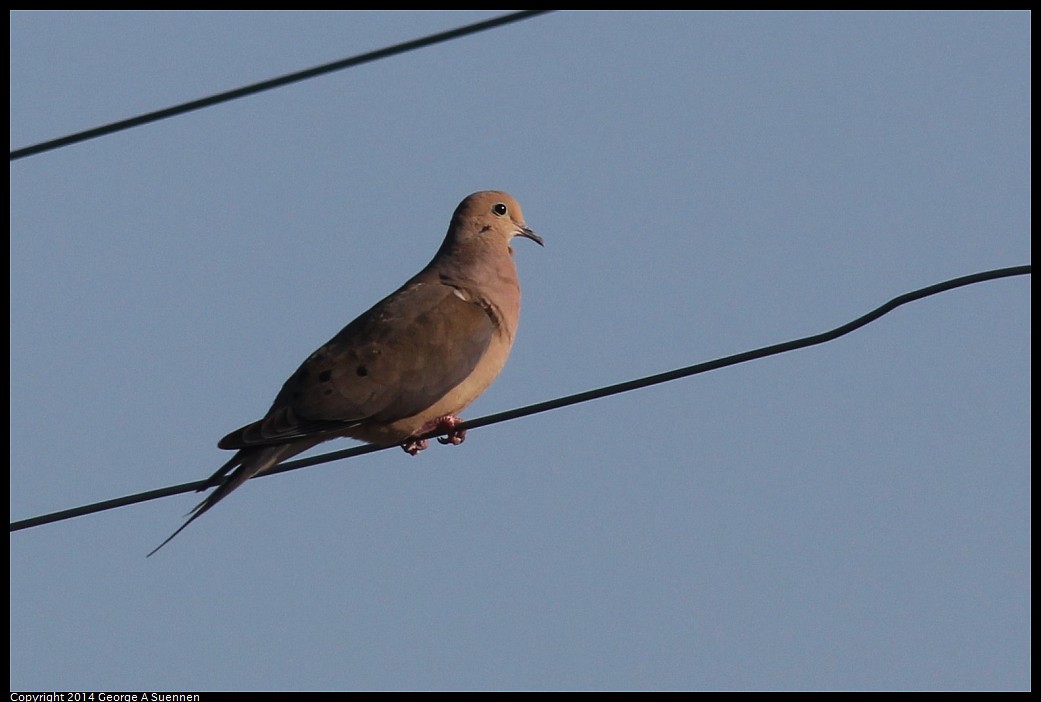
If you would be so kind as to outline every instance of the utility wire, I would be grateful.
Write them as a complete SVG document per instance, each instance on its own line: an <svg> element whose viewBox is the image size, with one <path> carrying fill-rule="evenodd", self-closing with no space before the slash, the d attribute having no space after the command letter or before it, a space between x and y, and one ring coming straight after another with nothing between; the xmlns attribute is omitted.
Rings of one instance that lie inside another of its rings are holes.
<svg viewBox="0 0 1041 702"><path fill-rule="evenodd" d="M530 10L517 12L366 53L281 76L185 103L133 117L11 151L9 156L11 161L113 133L236 99L340 70L451 40L551 12L554 10Z"/></svg>
<svg viewBox="0 0 1041 702"><path fill-rule="evenodd" d="M829 331L645 377L538 403L468 421L458 425L458 429L473 429L614 395L774 355L831 341L862 327L903 305L932 295L977 283L1008 277L1031 274L1031 264L987 271L952 279L900 295L862 316ZM207 487L207 479L104 501L10 523L11 532L128 505L201 489ZM369 444L284 463L272 470L254 477L261 477L392 448ZM439 432L433 432L422 438L433 438Z"/></svg>

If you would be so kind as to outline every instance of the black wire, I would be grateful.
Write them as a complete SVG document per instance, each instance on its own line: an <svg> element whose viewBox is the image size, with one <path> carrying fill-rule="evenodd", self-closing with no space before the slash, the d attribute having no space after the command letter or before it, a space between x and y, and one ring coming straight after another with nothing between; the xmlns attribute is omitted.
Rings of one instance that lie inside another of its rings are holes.
<svg viewBox="0 0 1041 702"><path fill-rule="evenodd" d="M517 12L366 53L278 77L185 103L115 122L11 151L10 162L15 160L196 110L329 73L414 50L547 13L554 10L530 10Z"/></svg>
<svg viewBox="0 0 1041 702"><path fill-rule="evenodd" d="M864 326L902 305L936 294L980 282L1031 273L1031 264L987 271L952 279L901 295L860 317L826 332L741 353L646 377L534 404L468 421L458 425L458 429L474 429L662 383L781 353L824 343L838 338ZM10 523L11 532L167 496L198 490L207 486L207 480L193 482L109 500ZM286 462L256 478L392 448L386 446L362 445L313 457ZM432 438L439 433L433 432L422 438Z"/></svg>

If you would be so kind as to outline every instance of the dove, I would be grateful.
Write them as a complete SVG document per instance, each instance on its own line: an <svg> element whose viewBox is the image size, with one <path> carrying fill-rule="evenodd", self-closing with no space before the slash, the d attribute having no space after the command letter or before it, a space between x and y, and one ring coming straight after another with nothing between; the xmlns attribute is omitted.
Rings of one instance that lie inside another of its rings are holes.
<svg viewBox="0 0 1041 702"><path fill-rule="evenodd" d="M191 511L185 523L148 555L152 555L245 481L322 442L343 437L386 446L399 444L412 456L428 446L424 435L438 430L440 443L460 444L466 435L457 415L485 391L502 370L514 342L520 311L520 288L510 240L519 235L543 246L542 238L526 226L520 206L511 195L497 190L471 193L456 208L442 244L428 264L402 286L355 319L305 360L283 385L264 418L237 429L220 440L218 448L237 451L199 490L217 488Z"/></svg>

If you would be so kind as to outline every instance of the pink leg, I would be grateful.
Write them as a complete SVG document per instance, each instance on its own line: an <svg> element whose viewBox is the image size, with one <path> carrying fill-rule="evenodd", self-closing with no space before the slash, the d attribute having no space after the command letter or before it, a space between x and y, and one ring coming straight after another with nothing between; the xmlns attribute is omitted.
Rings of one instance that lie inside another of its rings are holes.
<svg viewBox="0 0 1041 702"><path fill-rule="evenodd" d="M402 444L403 450L413 456L417 455L421 451L427 448L429 442L425 439L410 439Z"/></svg>
<svg viewBox="0 0 1041 702"><path fill-rule="evenodd" d="M438 437L438 442L443 444L460 445L465 439L466 429L457 429L457 425L462 422L457 416L448 415L442 417L437 420L436 428L445 431L447 435L444 437Z"/></svg>
<svg viewBox="0 0 1041 702"><path fill-rule="evenodd" d="M447 435L438 437L438 443L458 445L465 440L466 430L455 428L462 422L457 416L447 415L425 424L417 434L421 436L435 430L443 432ZM413 456L428 447L428 440L411 438L402 444L402 449Z"/></svg>

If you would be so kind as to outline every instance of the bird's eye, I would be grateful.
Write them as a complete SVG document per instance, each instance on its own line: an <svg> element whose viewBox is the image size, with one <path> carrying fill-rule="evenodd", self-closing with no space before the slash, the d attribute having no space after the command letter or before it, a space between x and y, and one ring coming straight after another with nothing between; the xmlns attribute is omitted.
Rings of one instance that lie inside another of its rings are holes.
<svg viewBox="0 0 1041 702"><path fill-rule="evenodd" d="M499 216L503 216L507 214L508 210L507 206L503 203L496 203L492 208L493 213Z"/></svg>

